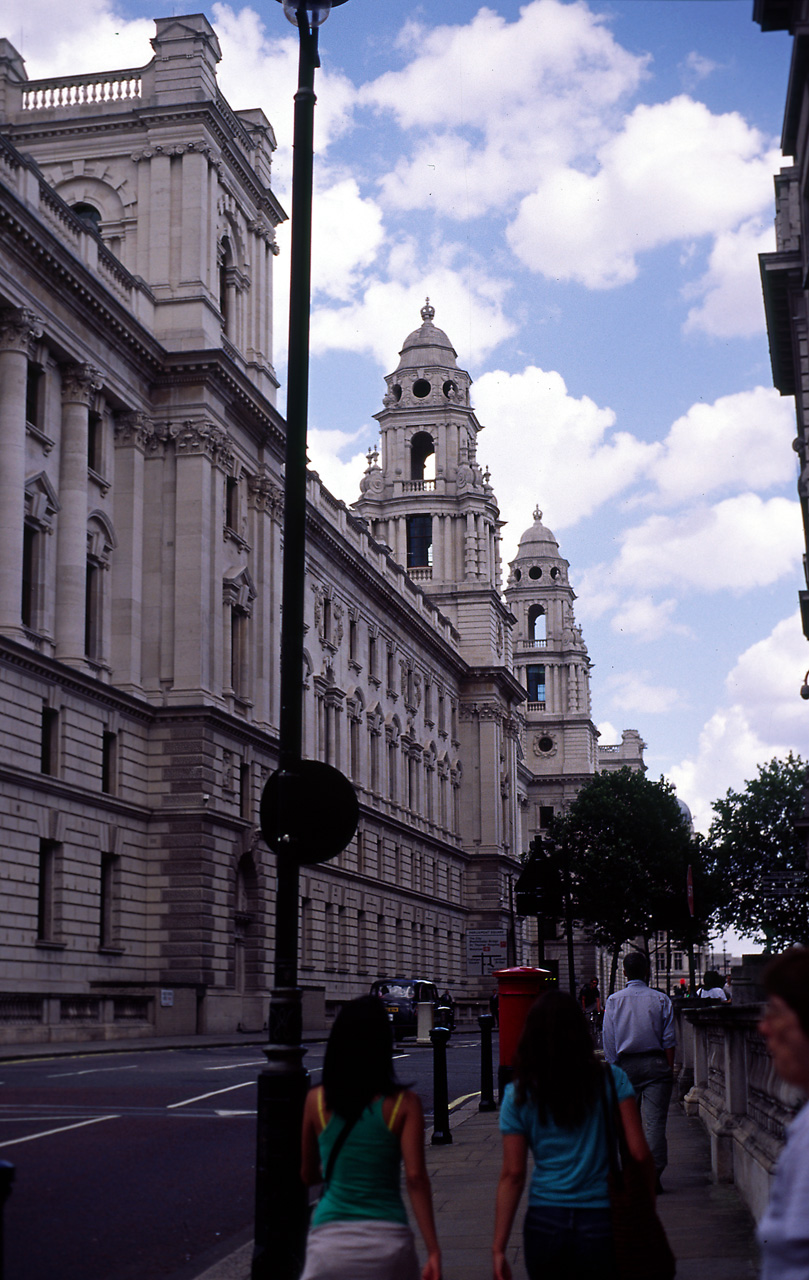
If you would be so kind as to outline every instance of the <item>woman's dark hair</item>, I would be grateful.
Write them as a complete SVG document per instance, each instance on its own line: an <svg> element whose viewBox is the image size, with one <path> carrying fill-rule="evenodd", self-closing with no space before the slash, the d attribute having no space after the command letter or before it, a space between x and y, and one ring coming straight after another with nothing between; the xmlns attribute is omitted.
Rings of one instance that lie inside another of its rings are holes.
<svg viewBox="0 0 809 1280"><path fill-rule="evenodd" d="M551 989L541 995L529 1012L516 1054L514 1072L516 1101L521 1105L529 1099L536 1106L541 1124L551 1119L560 1127L570 1129L582 1124L599 1093L600 1068L595 1056L594 1047L583 1009L570 994Z"/></svg>
<svg viewBox="0 0 809 1280"><path fill-rule="evenodd" d="M767 993L781 998L797 1015L803 1032L809 1037L809 948L793 947L770 961L764 970L761 980Z"/></svg>
<svg viewBox="0 0 809 1280"><path fill-rule="evenodd" d="M342 1006L333 1024L325 1052L322 1076L327 1108L346 1119L356 1119L376 1095L389 1096L401 1087L395 1077L393 1065L393 1033L385 1006L378 997L369 995L354 1000Z"/></svg>

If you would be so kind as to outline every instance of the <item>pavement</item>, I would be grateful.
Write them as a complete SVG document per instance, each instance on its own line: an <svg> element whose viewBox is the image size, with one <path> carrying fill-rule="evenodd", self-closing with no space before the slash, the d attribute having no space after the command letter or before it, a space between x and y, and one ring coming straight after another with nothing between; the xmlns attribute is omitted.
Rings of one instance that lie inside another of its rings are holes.
<svg viewBox="0 0 809 1280"><path fill-rule="evenodd" d="M669 1164L663 1176L664 1194L658 1198L658 1210L677 1260L677 1280L754 1280L758 1273L753 1221L733 1185L712 1182L709 1140L699 1120L686 1117L679 1102L673 1099L668 1122ZM501 1146L497 1112L479 1112L477 1094L454 1109L450 1117L451 1144L427 1146L427 1164L432 1184L437 1226L442 1249L444 1280L491 1280L490 1252L496 1188L500 1172ZM264 1043L265 1037L224 1035L125 1041L0 1046L0 1060L18 1060L86 1053ZM197 1276L195 1280L249 1280L253 1244L249 1242ZM508 1250L516 1280L524 1275L519 1211Z"/></svg>
<svg viewBox="0 0 809 1280"><path fill-rule="evenodd" d="M678 1102L673 1102L668 1121L669 1165L663 1176L664 1193L658 1199L658 1210L677 1260L677 1280L752 1280L758 1273L753 1220L732 1185L711 1182L709 1139L698 1120L687 1118ZM454 1111L451 1117L452 1144L427 1147L427 1164L432 1184L437 1227L442 1250L444 1280L491 1280L491 1246L496 1188L500 1172L501 1146L497 1113L480 1113L477 1098ZM252 1246L248 1244L198 1276L196 1280L249 1280ZM509 1257L516 1280L523 1275L520 1209L509 1246Z"/></svg>

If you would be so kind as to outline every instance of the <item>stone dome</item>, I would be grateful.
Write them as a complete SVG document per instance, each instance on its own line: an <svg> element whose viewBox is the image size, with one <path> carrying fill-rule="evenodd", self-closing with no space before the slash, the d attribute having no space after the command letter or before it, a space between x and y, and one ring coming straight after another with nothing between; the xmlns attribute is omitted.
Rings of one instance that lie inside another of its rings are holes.
<svg viewBox="0 0 809 1280"><path fill-rule="evenodd" d="M435 312L428 299L421 311L423 323L419 328L410 333L404 342L396 372L406 369L429 367L456 368L457 354L445 332L438 328L432 323Z"/></svg>
<svg viewBox="0 0 809 1280"><path fill-rule="evenodd" d="M535 557L544 555L559 557L559 547L554 535L542 522L542 511L537 507L534 512L534 524L521 536L516 559L524 557Z"/></svg>

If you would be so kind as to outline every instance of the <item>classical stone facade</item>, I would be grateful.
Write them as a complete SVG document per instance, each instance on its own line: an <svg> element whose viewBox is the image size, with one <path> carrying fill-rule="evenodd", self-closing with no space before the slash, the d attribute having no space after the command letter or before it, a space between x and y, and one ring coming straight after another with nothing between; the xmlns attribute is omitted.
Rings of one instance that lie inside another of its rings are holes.
<svg viewBox="0 0 809 1280"><path fill-rule="evenodd" d="M159 19L147 68L31 82L14 47L0 39L0 707L4 897L0 925L0 1038L63 1039L262 1027L272 978L275 860L258 835L258 800L277 756L284 424L275 407L271 312L274 229L284 215L271 190L272 128L260 111L232 112L216 86L217 39L205 17ZM313 472L309 475L303 752L339 766L357 786L361 813L358 835L341 857L301 876L300 977L314 1019L383 973L422 971L473 1003L490 985L467 971L465 942L471 928L508 933L516 961L531 960L530 945L510 906L521 857L546 808L564 804L601 759L589 713L589 667L565 575L546 578L548 696L532 700L530 602L514 583L500 593L498 508L489 480L476 461L477 423L469 401L469 382L429 306L405 344L380 412L381 454L373 452L354 510L333 498ZM545 732L555 749L533 748Z"/></svg>

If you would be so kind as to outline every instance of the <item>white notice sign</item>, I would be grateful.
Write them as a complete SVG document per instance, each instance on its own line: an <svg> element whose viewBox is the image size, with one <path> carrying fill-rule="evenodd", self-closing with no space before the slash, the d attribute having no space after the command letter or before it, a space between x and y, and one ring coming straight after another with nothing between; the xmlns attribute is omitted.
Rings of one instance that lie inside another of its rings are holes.
<svg viewBox="0 0 809 1280"><path fill-rule="evenodd" d="M466 934L466 976L484 976L496 970L507 967L507 930L469 930Z"/></svg>

